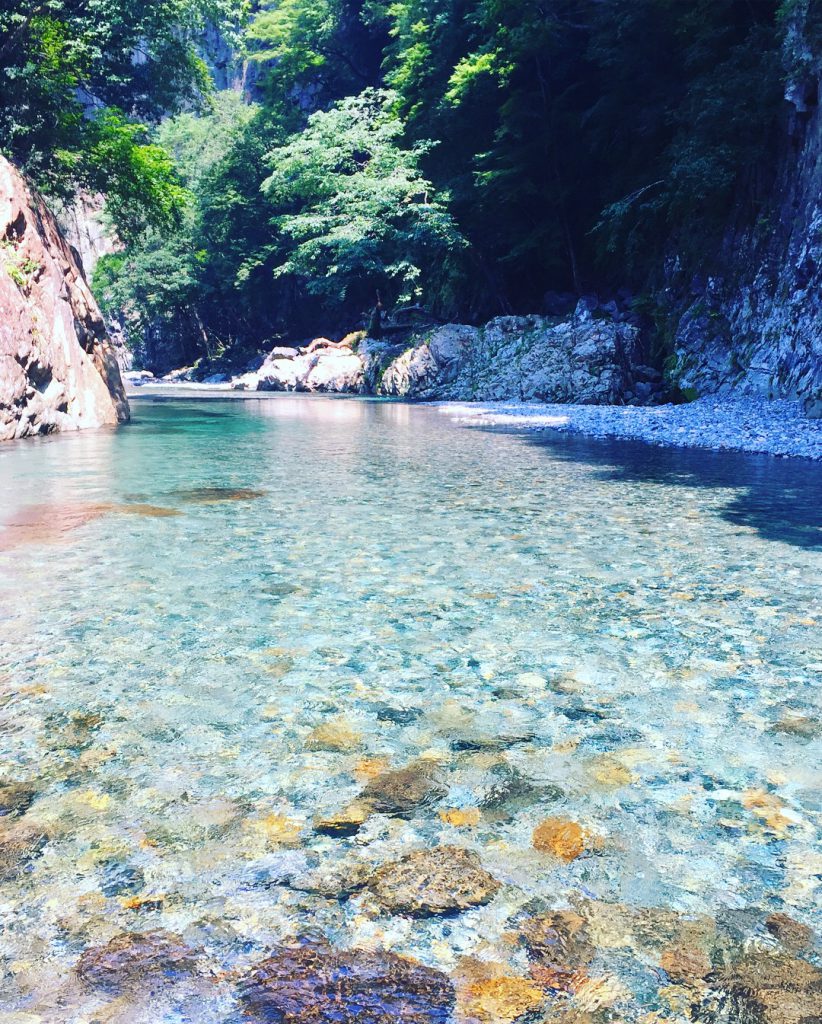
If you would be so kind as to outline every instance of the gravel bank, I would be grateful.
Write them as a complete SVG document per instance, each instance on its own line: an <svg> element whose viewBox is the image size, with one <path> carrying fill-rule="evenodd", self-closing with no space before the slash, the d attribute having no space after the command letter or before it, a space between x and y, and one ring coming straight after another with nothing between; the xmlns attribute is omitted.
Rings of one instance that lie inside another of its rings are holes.
<svg viewBox="0 0 822 1024"><path fill-rule="evenodd" d="M782 400L774 401L746 398L733 399L706 397L688 404L645 407L559 405L499 402L477 403L438 403L441 412L466 425L504 426L538 430L552 429L583 433L599 437L616 437L640 440L658 445L733 450L781 456L799 457L822 461L822 420L806 418L799 403Z"/></svg>

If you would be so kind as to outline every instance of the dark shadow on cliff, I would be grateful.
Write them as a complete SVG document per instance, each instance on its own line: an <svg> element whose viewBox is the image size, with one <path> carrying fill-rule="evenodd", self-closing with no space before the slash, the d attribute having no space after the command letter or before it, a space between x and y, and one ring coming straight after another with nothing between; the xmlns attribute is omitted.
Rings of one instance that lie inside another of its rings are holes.
<svg viewBox="0 0 822 1024"><path fill-rule="evenodd" d="M700 488L732 488L735 492L726 507L718 512L725 520L736 525L755 529L762 538L808 549L822 549L822 464L802 459L784 459L761 455L694 449L666 448L628 440L590 438L582 435L547 432L528 435L528 442L549 452L553 458L599 467L598 478L607 481L633 481Z"/></svg>

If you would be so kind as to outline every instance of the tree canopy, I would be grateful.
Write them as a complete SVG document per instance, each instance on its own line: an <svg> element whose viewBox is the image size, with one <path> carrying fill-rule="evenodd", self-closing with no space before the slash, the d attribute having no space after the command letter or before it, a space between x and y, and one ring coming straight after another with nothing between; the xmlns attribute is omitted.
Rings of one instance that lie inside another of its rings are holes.
<svg viewBox="0 0 822 1024"><path fill-rule="evenodd" d="M667 255L696 260L717 240L735 209L755 219L767 204L786 79L815 59L801 49L786 68L786 39L797 19L816 24L810 0L608 0L264 0L254 5L242 39L245 56L260 67L254 93L226 124L226 100L173 118L149 141L171 153L171 171L155 153L156 177L186 184L192 209L177 227L140 236L107 280L107 295L132 290L132 305L144 285L129 277L151 254L180 259L194 350L210 335L229 347L353 325L376 286L393 302L413 296L444 316L476 321L499 312L540 310L546 291L581 293L627 286L636 292L658 288ZM177 0L157 7L156 53L168 46L173 57L151 92L136 69L128 105L114 86L95 92L129 119L145 109L147 118L182 77L197 91L197 59L189 47L207 10L193 0ZM183 139L198 131L224 140L207 159L191 158ZM129 130L115 117L94 115L82 131ZM168 34L173 6L183 28Z"/></svg>

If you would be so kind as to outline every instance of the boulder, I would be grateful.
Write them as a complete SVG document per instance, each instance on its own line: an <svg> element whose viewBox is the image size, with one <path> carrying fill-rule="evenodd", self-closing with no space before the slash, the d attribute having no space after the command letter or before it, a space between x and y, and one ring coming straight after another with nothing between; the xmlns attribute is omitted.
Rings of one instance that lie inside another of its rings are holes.
<svg viewBox="0 0 822 1024"><path fill-rule="evenodd" d="M360 393L363 387L364 374L362 361L353 352L335 349L320 349L308 354L298 354L295 349L287 350L288 355L281 355L284 349L275 349L256 373L257 384L256 389L262 391L293 391L339 393ZM244 375L243 381L253 375Z"/></svg>
<svg viewBox="0 0 822 1024"><path fill-rule="evenodd" d="M631 379L631 365L636 359L638 328L605 315L593 316L584 303L580 303L571 319L558 324L541 316L499 317L481 328L451 324L436 329L424 339L418 339L384 368L376 384L377 392L387 396L426 399L468 400L514 400L608 404L622 401ZM372 362L376 354L369 345L364 348Z"/></svg>
<svg viewBox="0 0 822 1024"><path fill-rule="evenodd" d="M257 380L256 391L295 391L297 384L297 371L295 359L287 358L276 358L265 362L255 376ZM253 375L245 375L249 378Z"/></svg>
<svg viewBox="0 0 822 1024"><path fill-rule="evenodd" d="M426 917L456 913L491 902L501 884L482 867L478 856L474 852L455 846L441 846L411 853L397 861L383 864L369 880L369 887L382 907L390 912L415 917Z"/></svg>
<svg viewBox="0 0 822 1024"><path fill-rule="evenodd" d="M280 949L258 965L240 985L240 997L245 1010L252 1020L293 1024L416 1024L447 1024L454 1002L454 987L443 973L412 960L389 952L364 950L335 950L312 942L297 948Z"/></svg>
<svg viewBox="0 0 822 1024"><path fill-rule="evenodd" d="M53 215L6 158L0 157L0 440L121 423L129 419L129 410L116 354L76 254L66 242Z"/></svg>
<svg viewBox="0 0 822 1024"><path fill-rule="evenodd" d="M307 357L313 362L308 371L298 382L297 390L313 392L346 393L358 393L362 390L363 376L363 365L355 353L339 350L319 350Z"/></svg>

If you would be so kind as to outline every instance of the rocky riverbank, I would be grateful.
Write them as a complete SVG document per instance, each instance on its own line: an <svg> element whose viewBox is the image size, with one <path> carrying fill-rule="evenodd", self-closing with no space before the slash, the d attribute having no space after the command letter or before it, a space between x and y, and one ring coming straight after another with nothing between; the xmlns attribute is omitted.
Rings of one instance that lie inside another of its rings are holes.
<svg viewBox="0 0 822 1024"><path fill-rule="evenodd" d="M466 425L512 427L534 431L555 430L587 434L592 436L631 439L658 445L740 451L778 456L792 456L822 461L822 419L808 418L799 402L744 398L707 397L687 404L646 407L589 406L525 403L443 403L441 411Z"/></svg>

